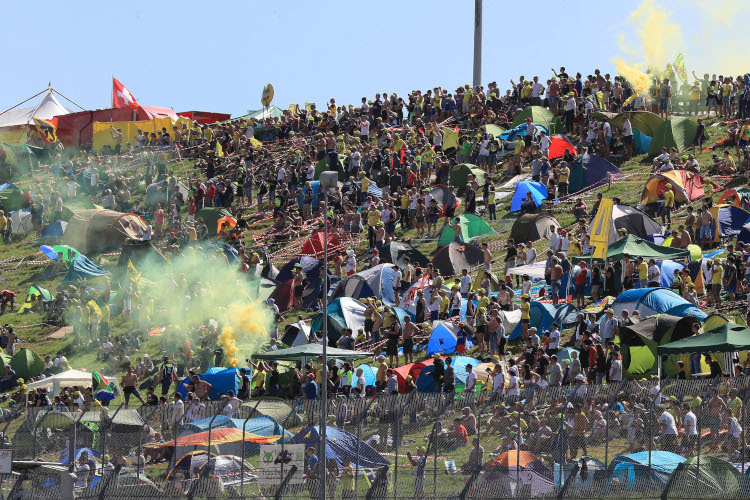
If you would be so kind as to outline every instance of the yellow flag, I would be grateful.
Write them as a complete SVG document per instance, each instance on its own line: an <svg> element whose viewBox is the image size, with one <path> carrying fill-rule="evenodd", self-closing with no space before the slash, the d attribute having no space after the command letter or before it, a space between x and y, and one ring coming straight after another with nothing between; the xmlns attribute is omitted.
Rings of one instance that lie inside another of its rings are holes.
<svg viewBox="0 0 750 500"><path fill-rule="evenodd" d="M597 106L598 104L599 109L606 110L604 103L603 94L602 90L596 93Z"/></svg>
<svg viewBox="0 0 750 500"><path fill-rule="evenodd" d="M673 63L673 67L677 75L684 84L688 79L684 60L682 52L677 57Z"/></svg>
<svg viewBox="0 0 750 500"><path fill-rule="evenodd" d="M43 139L45 143L49 144L53 144L57 142L58 138L56 134L56 126L52 122L45 120L39 119L33 116L33 120L37 130Z"/></svg>
<svg viewBox="0 0 750 500"><path fill-rule="evenodd" d="M137 270L134 266L131 260L129 260L128 263L128 269L127 271L129 279L135 283L138 283L141 277L142 273L138 271Z"/></svg>
<svg viewBox="0 0 750 500"><path fill-rule="evenodd" d="M315 106L315 103L305 102L305 108L308 113L311 113Z"/></svg>
<svg viewBox="0 0 750 500"><path fill-rule="evenodd" d="M299 106L296 104L290 104L288 108L290 112L294 113L298 113L299 111Z"/></svg>
<svg viewBox="0 0 750 500"><path fill-rule="evenodd" d="M268 108L274 96L274 87L270 83L264 87L262 93L261 102L264 107Z"/></svg>
<svg viewBox="0 0 750 500"><path fill-rule="evenodd" d="M216 153L218 157L223 157L224 155L223 149L219 141L217 141L216 146Z"/></svg>

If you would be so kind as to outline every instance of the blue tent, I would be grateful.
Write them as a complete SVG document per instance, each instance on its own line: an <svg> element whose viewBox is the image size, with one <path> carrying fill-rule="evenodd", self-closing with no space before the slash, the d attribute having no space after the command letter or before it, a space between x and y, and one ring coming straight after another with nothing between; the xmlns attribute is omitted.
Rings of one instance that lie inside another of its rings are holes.
<svg viewBox="0 0 750 500"><path fill-rule="evenodd" d="M377 369L369 365L363 364L358 366L354 369L356 377L356 370L360 368L363 370L363 375L365 379L365 386L374 386L376 381L376 375ZM356 384L356 379L352 385L355 386Z"/></svg>
<svg viewBox="0 0 750 500"><path fill-rule="evenodd" d="M672 452L652 450L650 453L646 451L617 457L610 463L609 470L610 481L617 478L620 483L620 487L629 490L663 488L671 475L679 465L688 459Z"/></svg>
<svg viewBox="0 0 750 500"><path fill-rule="evenodd" d="M14 184L10 183L2 183L4 184L0 184L0 191L3 191L7 189L19 189Z"/></svg>
<svg viewBox="0 0 750 500"><path fill-rule="evenodd" d="M390 466L390 462L369 445L359 440L352 434L331 426L326 427L326 458L336 460L339 469L343 468L343 458L348 458L352 465L364 473ZM306 448L313 448L317 450L320 441L319 426L314 426L303 429L288 442L292 444L304 444ZM359 449L359 462L357 458L357 449Z"/></svg>
<svg viewBox="0 0 750 500"><path fill-rule="evenodd" d="M202 375L198 375L200 380L204 380L211 384L212 388L209 392L209 398L212 400L218 400L230 390L236 395L240 386L240 380L238 370L234 368L213 367L209 369ZM187 393L187 378L180 385L176 391L184 398Z"/></svg>
<svg viewBox="0 0 750 500"><path fill-rule="evenodd" d="M739 233L737 237L737 241L745 243L750 243L750 223L748 223L744 225L743 226Z"/></svg>
<svg viewBox="0 0 750 500"><path fill-rule="evenodd" d="M320 271L322 267L322 261L316 258L307 256L300 257L297 257L291 260L280 269L277 275L274 279L279 283L283 283L293 278L294 265L300 264L303 272L308 279L312 280L313 277L318 277L321 275Z"/></svg>
<svg viewBox="0 0 750 500"><path fill-rule="evenodd" d="M387 305L393 305L395 302L395 298L393 286L393 279L396 267L392 264L384 263L351 275L339 282L334 291L333 297L350 297L356 299L363 299L369 297L374 297L380 300Z"/></svg>
<svg viewBox="0 0 750 500"><path fill-rule="evenodd" d="M357 300L347 297L342 297L335 299L329 303L327 310L328 314L328 324L327 328L329 341L335 342L339 339L344 328L350 328L356 337L358 330L364 328L364 316L365 306ZM318 313L313 319L310 332L315 333L322 331L324 314Z"/></svg>
<svg viewBox="0 0 750 500"><path fill-rule="evenodd" d="M435 325L430 335L427 346L427 355L431 356L437 353L446 354L455 352L457 343L458 326L454 322L448 321L438 321Z"/></svg>
<svg viewBox="0 0 750 500"><path fill-rule="evenodd" d="M86 452L90 458L97 458L101 456L101 452L94 450L91 448L78 448L75 453L75 461L78 462L82 454ZM64 464L69 464L69 457L67 454L60 459L59 463ZM67 452L68 450L66 447L65 451Z"/></svg>
<svg viewBox="0 0 750 500"><path fill-rule="evenodd" d="M715 217L718 229L718 235L725 238L738 237L743 229L744 225L750 222L750 214L743 209L734 205L718 206L711 210Z"/></svg>
<svg viewBox="0 0 750 500"><path fill-rule="evenodd" d="M609 179L610 174L622 174L621 170L604 158L594 154L585 154L578 157L574 163L570 166L571 173L569 179L569 185L568 189L570 193L575 193L589 187L605 182Z"/></svg>
<svg viewBox="0 0 750 500"><path fill-rule="evenodd" d="M271 417L264 415L247 420L238 418L230 418L223 415L214 417L210 417L180 426L180 436L206 431L210 429L227 428L245 429L246 433L264 436L273 436L284 435L290 437L293 435L284 429L276 420Z"/></svg>
<svg viewBox="0 0 750 500"><path fill-rule="evenodd" d="M578 309L571 304L560 304L556 305L537 302L531 302L530 307L530 316L529 327L536 327L540 335L544 330L548 330L553 322L559 326L560 330L573 326L576 320ZM518 338L522 332L521 324L520 323L506 336L510 339Z"/></svg>
<svg viewBox="0 0 750 500"><path fill-rule="evenodd" d="M62 220L57 220L48 225L41 233L41 238L44 240L58 240L62 239L63 235L68 223Z"/></svg>
<svg viewBox="0 0 750 500"><path fill-rule="evenodd" d="M64 283L75 282L106 275L110 273L89 259L84 254L79 254L70 266L66 275L63 281Z"/></svg>
<svg viewBox="0 0 750 500"><path fill-rule="evenodd" d="M481 362L473 358L464 356L456 356L452 358L451 366L454 368L454 383L457 385L464 385L465 383L467 374L465 368L468 364L476 368ZM434 365L432 364L425 367L420 371L416 381L417 391L430 393L435 392L435 388L434 379L432 375L434 371Z"/></svg>
<svg viewBox="0 0 750 500"><path fill-rule="evenodd" d="M634 128L633 131L634 153L637 154L643 154L648 152L650 148L652 137L647 135L639 130Z"/></svg>
<svg viewBox="0 0 750 500"><path fill-rule="evenodd" d="M509 209L513 212L521 210L521 206L527 195L530 191L537 207L540 206L543 201L547 199L547 188L540 182L522 181L517 184L515 190L511 203L511 208Z"/></svg>
<svg viewBox="0 0 750 500"><path fill-rule="evenodd" d="M612 305L616 317L620 317L622 310L628 310L631 314L633 310L638 310L641 317L650 316L656 314L669 314L675 316L693 316L702 321L706 319L706 313L690 303L671 290L664 288L641 288L623 291L615 300Z"/></svg>
<svg viewBox="0 0 750 500"><path fill-rule="evenodd" d="M513 128L508 130L497 136L499 138L507 142L511 142L515 140L519 136L525 138L527 134L527 125L528 124L524 123ZM539 137L543 130L549 137L549 131L545 126L535 123L536 128L535 137Z"/></svg>
<svg viewBox="0 0 750 500"><path fill-rule="evenodd" d="M669 288L671 285L676 271L684 269L685 265L679 262L674 261L670 259L658 262L657 265L660 269L660 283L662 287Z"/></svg>

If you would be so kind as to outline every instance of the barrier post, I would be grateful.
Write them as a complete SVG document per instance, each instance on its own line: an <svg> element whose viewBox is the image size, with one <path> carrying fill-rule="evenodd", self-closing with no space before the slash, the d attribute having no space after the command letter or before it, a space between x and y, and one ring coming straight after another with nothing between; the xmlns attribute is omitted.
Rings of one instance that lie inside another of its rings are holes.
<svg viewBox="0 0 750 500"><path fill-rule="evenodd" d="M437 403L436 407L438 410L435 417L435 423L433 428L434 434L434 451L433 492L433 497L437 497L437 468L438 454L439 442L438 433L440 432L439 428L441 425L439 418L441 411L441 404L442 393L438 393L437 399Z"/></svg>
<svg viewBox="0 0 750 500"><path fill-rule="evenodd" d="M248 416L243 423L242 436L241 463L240 494L242 497L244 486L244 478L245 452L245 448L246 426L248 422L252 417L263 398L263 394L258 400L252 411L248 412ZM283 455L284 435L284 431L282 428L282 437L281 441L282 445L282 457ZM282 470L281 476L283 479L283 459L281 464ZM289 417L288 415L283 424L285 424ZM295 410L292 407L292 412Z"/></svg>
<svg viewBox="0 0 750 500"><path fill-rule="evenodd" d="M357 433L356 454L355 475L354 479L355 485L354 492L355 490L355 500L356 500L358 496L358 492L357 488L358 484L360 453L361 432L362 428L362 422L367 416L370 407L374 401L374 398L371 398L367 405L364 409L363 415L360 415L359 405L358 404L357 419Z"/></svg>

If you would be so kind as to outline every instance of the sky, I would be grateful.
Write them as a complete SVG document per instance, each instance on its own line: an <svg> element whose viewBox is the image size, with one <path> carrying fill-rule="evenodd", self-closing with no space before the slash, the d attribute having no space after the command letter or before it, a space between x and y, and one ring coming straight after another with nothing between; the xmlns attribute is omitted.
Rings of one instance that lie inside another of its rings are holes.
<svg viewBox="0 0 750 500"><path fill-rule="evenodd" d="M403 97L411 90L440 86L451 90L472 80L474 0L381 0L377 2L326 0L319 2L299 0L218 2L185 0L181 2L55 2L39 0L32 2L0 2L0 22L7 54L15 54L4 66L7 72L0 84L0 112L46 88L50 80L54 88L88 110L111 106L111 76L121 81L141 104L170 107L177 111L197 110L230 113L235 117L259 108L263 86L271 82L275 89L274 104L285 108L291 103L317 102L319 106L334 96L338 104L360 103L361 97L373 98L376 92L396 92ZM482 83L496 81L504 89L520 75L550 77L552 67L591 73L595 67L614 74L613 56L621 54L617 37L633 33L625 18L640 2L628 0L614 2L578 1L573 9L558 2L540 0L532 3L484 0ZM684 2L665 0L661 2L668 10L674 9L678 20L689 24L696 13L682 7Z"/></svg>

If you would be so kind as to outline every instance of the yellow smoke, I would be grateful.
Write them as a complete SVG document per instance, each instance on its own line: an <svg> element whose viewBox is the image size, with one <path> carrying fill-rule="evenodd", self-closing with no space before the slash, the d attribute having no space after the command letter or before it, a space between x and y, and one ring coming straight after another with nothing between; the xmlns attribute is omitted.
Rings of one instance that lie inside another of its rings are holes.
<svg viewBox="0 0 750 500"><path fill-rule="evenodd" d="M227 325L224 329L217 342L219 346L223 348L227 359L231 367L236 367L238 363L236 356L239 349L236 346L237 339L233 328Z"/></svg>
<svg viewBox="0 0 750 500"><path fill-rule="evenodd" d="M637 9L628 16L628 23L634 28L638 41L639 53L643 58L643 63L652 70L662 71L666 63L670 62L683 46L683 39L680 26L671 20L671 13L666 10L654 0L644 0Z"/></svg>
<svg viewBox="0 0 750 500"><path fill-rule="evenodd" d="M237 357L239 350L237 344L242 342L247 352L255 352L259 346L269 337L268 321L265 308L258 302L245 305L236 305L228 309L225 319L226 324L217 342L224 350L227 360L231 367L236 367L239 361Z"/></svg>

